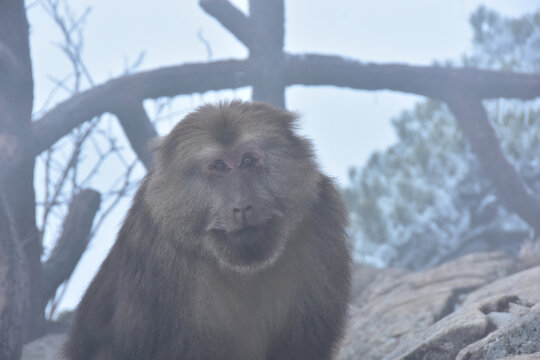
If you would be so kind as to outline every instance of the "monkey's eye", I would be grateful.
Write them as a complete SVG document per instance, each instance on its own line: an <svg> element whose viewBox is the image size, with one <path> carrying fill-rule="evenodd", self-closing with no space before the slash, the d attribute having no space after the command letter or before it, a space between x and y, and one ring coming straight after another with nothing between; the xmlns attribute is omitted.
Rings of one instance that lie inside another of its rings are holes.
<svg viewBox="0 0 540 360"><path fill-rule="evenodd" d="M218 173L224 173L229 170L229 168L226 163L222 160L216 160L209 166L210 170L211 170Z"/></svg>
<svg viewBox="0 0 540 360"><path fill-rule="evenodd" d="M252 168L256 166L259 159L251 155L244 155L241 162L240 167L241 168Z"/></svg>

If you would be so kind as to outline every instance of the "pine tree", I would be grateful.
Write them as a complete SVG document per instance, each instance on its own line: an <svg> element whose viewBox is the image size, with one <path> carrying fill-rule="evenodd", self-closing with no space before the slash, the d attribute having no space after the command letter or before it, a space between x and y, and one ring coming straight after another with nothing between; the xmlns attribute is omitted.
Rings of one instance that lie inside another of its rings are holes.
<svg viewBox="0 0 540 360"><path fill-rule="evenodd" d="M396 143L384 151L373 154L364 169L350 169L350 186L343 191L351 213L352 233L357 245L357 254L361 260L387 266L400 266L416 269L428 267L472 251L503 250L513 253L518 251L521 241L527 237L530 229L519 217L507 211L501 204L466 142L452 114L445 105L433 100L426 100L416 105L414 109L405 111L392 121L398 139ZM540 72L540 11L515 19L504 18L495 12L480 6L470 17L474 33L473 54L463 58L463 64L493 69L507 69ZM490 118L507 156L533 191L540 191L540 102L496 101L486 103Z"/></svg>

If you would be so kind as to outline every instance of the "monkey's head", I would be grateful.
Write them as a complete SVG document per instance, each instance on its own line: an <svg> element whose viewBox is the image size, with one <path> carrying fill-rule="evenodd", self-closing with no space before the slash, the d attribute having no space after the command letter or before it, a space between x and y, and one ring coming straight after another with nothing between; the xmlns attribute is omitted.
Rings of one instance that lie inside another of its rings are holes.
<svg viewBox="0 0 540 360"><path fill-rule="evenodd" d="M255 272L276 262L305 213L311 206L317 195L317 185L320 178L320 173L314 161L310 143L293 132L296 116L288 111L277 109L262 103L235 102L214 105L206 105L185 117L172 131L155 145L156 164L149 177L146 199L153 217L165 232L182 246L217 260L222 267L241 272Z"/></svg>

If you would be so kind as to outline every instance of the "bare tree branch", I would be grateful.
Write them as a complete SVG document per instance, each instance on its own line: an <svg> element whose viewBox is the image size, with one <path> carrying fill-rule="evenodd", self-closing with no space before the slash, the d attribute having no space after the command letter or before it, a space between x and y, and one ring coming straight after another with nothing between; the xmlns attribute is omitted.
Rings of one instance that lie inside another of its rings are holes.
<svg viewBox="0 0 540 360"><path fill-rule="evenodd" d="M92 87L94 82L82 58L82 52L84 44L83 28L90 11L89 7L79 16L75 16L67 0L60 1L58 0L44 0L42 6L57 26L63 36L63 43L57 44L71 64L74 72L74 83L72 92L80 92L82 79L85 78ZM63 10L59 9L62 4Z"/></svg>
<svg viewBox="0 0 540 360"><path fill-rule="evenodd" d="M285 86L286 86L283 49L284 43L284 0L250 0L250 18L253 29L253 36L256 40L252 44L250 48L250 61L253 67L253 91L252 96L253 100L264 101L285 109Z"/></svg>
<svg viewBox="0 0 540 360"><path fill-rule="evenodd" d="M49 258L43 265L42 290L42 296L41 300L44 305L54 294L59 285L64 281L69 278L80 258L86 249L94 218L100 206L101 201L101 197L99 193L90 189L86 189L74 196L63 224L63 231L54 248Z"/></svg>
<svg viewBox="0 0 540 360"><path fill-rule="evenodd" d="M48 163L46 163L46 191L42 219L41 237L43 237L50 212L57 206L65 184L70 173L75 171L77 167L84 142L90 136L95 125L93 126L89 126L85 131L78 135L76 140L73 143L73 147L69 159L65 165L58 180L54 186L54 191L49 195L50 172L49 174L50 166L50 157ZM73 186L73 191L77 190L77 186ZM47 156L51 156L50 152Z"/></svg>
<svg viewBox="0 0 540 360"><path fill-rule="evenodd" d="M111 203L101 212L99 218L96 218L95 225L90 236L92 238L99 229L109 214L128 193L129 191L133 190L134 185L136 186L140 183L137 181L134 183L130 180L132 172L137 164L137 160L128 166L125 173L116 181L121 181L120 188L116 190L112 190L105 194L106 198L112 199ZM113 189L115 186L113 183Z"/></svg>
<svg viewBox="0 0 540 360"><path fill-rule="evenodd" d="M365 63L336 56L309 54L303 55L291 55L287 57L287 85L299 84L304 85L332 85L367 90L391 90L418 94L444 101L458 92L466 92L479 99L506 98L515 98L523 100L529 100L540 96L540 75L536 74L501 71L480 70L472 68L448 68L424 66L412 66L401 64L379 64Z"/></svg>
<svg viewBox="0 0 540 360"><path fill-rule="evenodd" d="M207 52L207 60L208 62L212 61L212 50L210 42L204 37L202 30L200 30L197 32L197 36L198 38L204 46Z"/></svg>
<svg viewBox="0 0 540 360"><path fill-rule="evenodd" d="M106 112L114 112L119 102L128 98L132 101L140 101L147 98L169 97L196 92L242 87L250 84L247 61L237 60L226 60L209 63L198 63L164 68L125 76L112 80L76 95L61 103L45 114L37 121L32 124L32 140L28 142L33 146L33 153L37 155L49 147L77 126L90 119Z"/></svg>
<svg viewBox="0 0 540 360"><path fill-rule="evenodd" d="M120 104L114 112L122 126L123 129L133 149L146 168L146 169L150 169L153 161L153 157L148 147L148 144L151 139L158 135L146 112L141 102L131 102L128 100Z"/></svg>
<svg viewBox="0 0 540 360"><path fill-rule="evenodd" d="M540 201L529 191L512 165L506 158L500 147L500 144L489 122L486 111L480 100L475 98L466 92L454 94L454 98L447 103L456 117L460 126L468 140L472 150L476 155L488 177L495 187L499 197L507 208L517 214L533 228L536 233L540 233Z"/></svg>
<svg viewBox="0 0 540 360"><path fill-rule="evenodd" d="M200 0L199 3L203 10L214 18L248 48L251 48L254 42L253 31L250 20L246 15L227 0Z"/></svg>
<svg viewBox="0 0 540 360"><path fill-rule="evenodd" d="M287 85L330 85L369 90L390 90L414 93L438 99L443 101L455 91L466 90L478 97L485 99L503 97L527 100L540 96L540 75L470 69L459 69L401 65L397 64L367 64L335 56L315 55L289 55L287 59L286 75ZM202 64L188 64L139 73L118 78L74 96L58 105L32 124L32 143L34 155L40 153L81 123L106 112L114 111L120 97L124 99L131 96L132 101L141 101L146 98L154 98L230 88L236 88L250 85L251 76L247 61L229 60Z"/></svg>

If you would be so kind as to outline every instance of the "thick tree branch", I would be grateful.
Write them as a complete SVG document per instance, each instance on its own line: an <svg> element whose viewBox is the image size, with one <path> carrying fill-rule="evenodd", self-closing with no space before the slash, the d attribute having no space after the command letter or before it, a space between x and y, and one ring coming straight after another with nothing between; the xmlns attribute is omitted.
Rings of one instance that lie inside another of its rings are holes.
<svg viewBox="0 0 540 360"><path fill-rule="evenodd" d="M141 101L147 98L170 97L198 92L231 88L237 88L250 85L247 61L237 60L228 60L209 63L186 64L133 74L114 79L74 96L58 105L32 124L32 134L31 141L33 153L36 155L48 148L78 125L94 117L107 112L113 112L119 102L128 98L132 101Z"/></svg>
<svg viewBox="0 0 540 360"><path fill-rule="evenodd" d="M41 298L42 304L46 304L53 295L60 284L70 277L80 258L86 249L88 243L88 239L92 226L95 215L100 206L101 198L99 193L90 189L86 189L74 196L63 224L63 231L54 248L49 258L43 265L42 290L42 294Z"/></svg>
<svg viewBox="0 0 540 360"><path fill-rule="evenodd" d="M367 64L335 56L315 55L288 55L286 65L286 77L287 85L333 85L368 90L390 90L414 93L445 101L454 92L468 91L478 98L486 99L502 97L529 100L540 96L540 75L470 69L459 69L401 65L397 64ZM58 105L32 124L32 142L34 155L46 149L77 126L90 119L103 113L113 111L119 100L129 98L133 101L164 96L173 96L213 90L241 87L251 85L252 77L251 72L257 71L247 61L230 60L208 63L188 64L139 73L118 78L79 94Z"/></svg>
<svg viewBox="0 0 540 360"><path fill-rule="evenodd" d="M251 48L254 41L253 36L253 30L249 19L246 15L227 0L200 0L199 3L203 10L217 20L242 43L247 47Z"/></svg>
<svg viewBox="0 0 540 360"><path fill-rule="evenodd" d="M255 40L250 48L250 60L253 67L253 72L254 76L252 85L253 89L252 98L254 100L264 101L279 107L285 108L285 89L286 85L284 63L284 55L283 51L284 41L284 0L249 0L250 12L250 18L253 29L253 36Z"/></svg>
<svg viewBox="0 0 540 360"><path fill-rule="evenodd" d="M275 56L277 54L281 55L284 47L284 35L285 31L284 22L284 0L249 0L250 21L253 25L254 37L256 41L251 49L251 55L256 55L263 54Z"/></svg>
<svg viewBox="0 0 540 360"><path fill-rule="evenodd" d="M501 98L515 98L525 100L533 99L540 96L540 75L500 71L492 71L469 68L450 68L419 66L412 66L400 64L381 64L363 63L355 60L334 56L308 54L304 55L287 55L287 85L331 85L366 90L391 90L412 93L444 101L457 92L466 92L480 99Z"/></svg>
<svg viewBox="0 0 540 360"><path fill-rule="evenodd" d="M0 176L3 198L12 218L12 225L17 234L19 245L23 249L26 266L25 272L28 276L30 293L26 299L30 300L30 305L24 315L29 319L26 325L27 334L31 331L40 327L43 314L38 305L39 301L41 265L40 259L41 253L40 239L35 222L34 165L34 157L27 145L30 139L29 133L33 103L33 85L29 43L28 25L24 0L0 1L0 41L9 51L16 60L19 70L5 77L0 72L0 127L3 139L8 139L9 146L13 151L7 164L10 168L2 167L0 171L7 173Z"/></svg>
<svg viewBox="0 0 540 360"><path fill-rule="evenodd" d="M0 359L13 360L19 359L21 352L24 339L24 331L29 311L29 292L28 271L20 243L17 238L12 218L9 213L5 201L0 193L0 314Z"/></svg>
<svg viewBox="0 0 540 360"><path fill-rule="evenodd" d="M453 99L447 102L450 108L456 117L461 128L467 138L472 150L476 155L488 177L495 187L499 197L507 208L517 214L531 226L536 232L540 234L540 201L528 190L513 166L506 158L500 147L500 144L488 120L487 114L480 100L475 98L466 92L455 94Z"/></svg>
<svg viewBox="0 0 540 360"><path fill-rule="evenodd" d="M119 104L117 108L113 111L121 124L126 135L130 143L132 148L147 169L151 168L153 160L153 157L148 147L148 144L151 139L157 136L157 133L146 112L141 102L136 102L126 101Z"/></svg>

